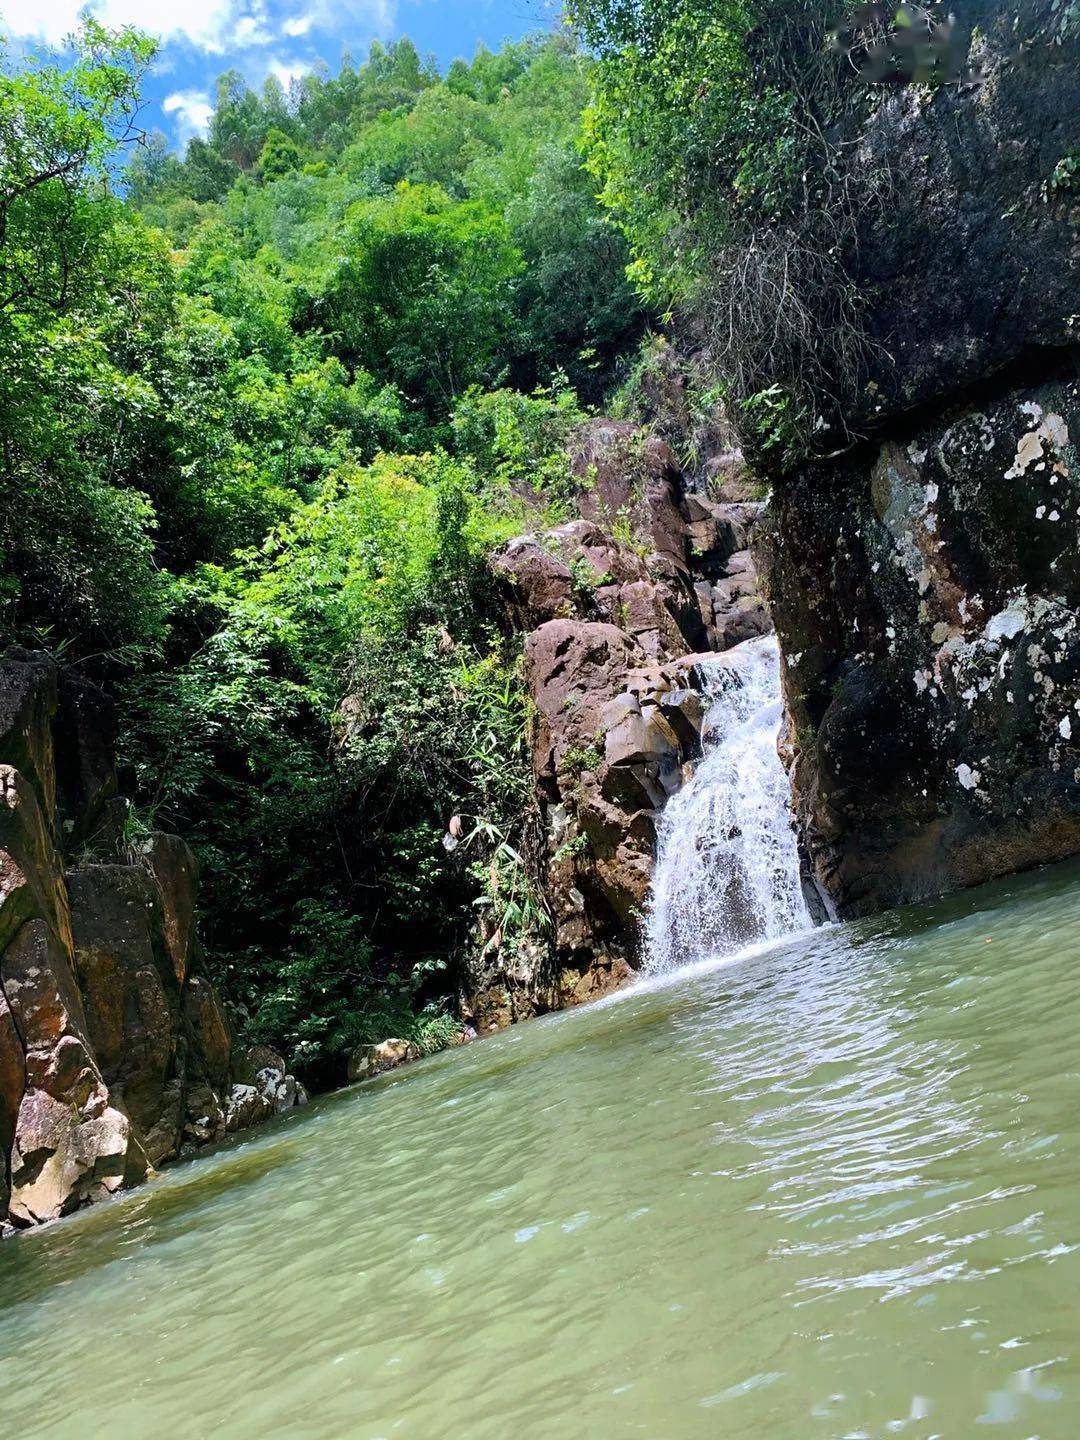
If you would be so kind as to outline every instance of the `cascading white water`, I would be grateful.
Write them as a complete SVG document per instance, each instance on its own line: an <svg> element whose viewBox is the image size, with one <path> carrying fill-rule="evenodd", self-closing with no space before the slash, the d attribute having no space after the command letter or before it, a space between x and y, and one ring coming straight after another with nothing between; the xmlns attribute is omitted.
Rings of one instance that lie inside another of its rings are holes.
<svg viewBox="0 0 1080 1440"><path fill-rule="evenodd" d="M657 859L647 922L648 970L654 973L672 970L687 963L732 953L754 942L776 939L809 928L812 922L801 888L798 853L790 816L790 789L776 749L782 709L779 648L773 635L740 644L707 668L708 709L703 740L704 755L689 783L667 805L660 825Z"/></svg>

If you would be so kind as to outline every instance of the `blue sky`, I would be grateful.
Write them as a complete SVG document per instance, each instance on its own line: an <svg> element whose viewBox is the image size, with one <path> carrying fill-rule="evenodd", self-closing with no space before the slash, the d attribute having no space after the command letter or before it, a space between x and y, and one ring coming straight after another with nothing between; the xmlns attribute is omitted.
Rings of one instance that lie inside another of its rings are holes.
<svg viewBox="0 0 1080 1440"><path fill-rule="evenodd" d="M491 48L551 22L553 0L165 0L46 0L0 0L0 28L17 44L61 44L87 9L108 26L135 24L161 38L162 50L144 90L148 104L142 122L148 129L161 128L174 144L181 145L207 125L217 75L235 66L256 88L272 73L284 82L322 63L336 71L345 48L361 60L372 40L409 35L423 53L433 52L444 66L458 55L470 56L481 41Z"/></svg>

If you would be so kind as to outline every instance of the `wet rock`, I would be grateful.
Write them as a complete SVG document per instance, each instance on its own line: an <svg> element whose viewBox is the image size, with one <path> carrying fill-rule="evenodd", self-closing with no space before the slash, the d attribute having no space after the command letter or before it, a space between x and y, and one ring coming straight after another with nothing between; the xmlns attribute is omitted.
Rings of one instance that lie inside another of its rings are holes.
<svg viewBox="0 0 1080 1440"><path fill-rule="evenodd" d="M558 996L559 1008L566 1009L593 1002L626 987L633 981L635 973L623 955L605 953L597 956L591 966L584 971L569 969L562 972L559 978Z"/></svg>
<svg viewBox="0 0 1080 1440"><path fill-rule="evenodd" d="M581 517L539 535L522 536L491 557L512 624L526 630L525 677L533 709L532 748L538 805L527 849L540 880L551 921L551 944L526 945L504 955L499 934L485 934L465 965L466 1013L483 1032L622 984L636 959L638 924L651 876L658 813L683 782L701 747L703 673L681 658L732 644L769 629L748 547L762 508L754 501L688 492L672 450L661 439L629 423L597 419L579 429L570 449Z"/></svg>
<svg viewBox="0 0 1080 1440"><path fill-rule="evenodd" d="M363 1080L421 1058L419 1048L412 1042L397 1038L392 1038L377 1044L357 1047L350 1056L348 1066L348 1077L351 1082Z"/></svg>

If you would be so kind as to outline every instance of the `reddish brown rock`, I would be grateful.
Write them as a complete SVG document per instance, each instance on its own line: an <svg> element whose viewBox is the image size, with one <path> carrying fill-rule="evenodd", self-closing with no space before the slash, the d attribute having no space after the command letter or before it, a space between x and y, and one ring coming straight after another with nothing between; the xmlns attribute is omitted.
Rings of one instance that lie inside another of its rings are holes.
<svg viewBox="0 0 1080 1440"><path fill-rule="evenodd" d="M178 836L155 832L146 843L141 852L143 861L160 891L164 934L176 980L182 987L190 970L194 952L198 867L194 856L187 844Z"/></svg>
<svg viewBox="0 0 1080 1440"><path fill-rule="evenodd" d="M722 649L769 628L748 546L762 509L739 492L722 499L687 491L673 452L663 441L628 423L596 419L577 430L570 452L580 518L538 535L523 536L492 557L493 570L504 582L508 615L515 627L527 630L525 675L533 710L533 760L543 827L536 867L551 922L551 950L509 957L492 951L490 934L468 965L469 1012L481 1029L494 1028L607 989L614 964L634 965L640 915L649 893L658 813L683 782L701 745L703 675L687 656Z"/></svg>
<svg viewBox="0 0 1080 1440"><path fill-rule="evenodd" d="M96 687L66 675L58 715L56 668L44 657L17 654L0 665L0 1218L17 1227L40 1224L142 1179L154 1164L177 1153L182 1135L203 1142L289 1107L305 1098L293 1079L270 1065L255 1075L253 1085L234 1083L229 1029L213 988L189 973L195 953L195 864L187 847L173 837L153 836L138 863L119 863L119 847L102 842L101 827L115 801L111 707ZM113 852L113 863L73 866L65 877L61 848L70 854Z"/></svg>
<svg viewBox="0 0 1080 1440"><path fill-rule="evenodd" d="M182 1121L182 1054L180 1050L180 992L165 937L161 893L151 876L133 866L92 866L68 875L76 972L85 1010L89 1042L114 1104L121 1106L133 1122L151 1163L156 1165L177 1153Z"/></svg>
<svg viewBox="0 0 1080 1440"><path fill-rule="evenodd" d="M538 779L550 785L567 766L580 769L599 736L603 709L621 690L628 670L645 662L645 655L633 639L610 624L553 620L532 634L526 643L526 673L528 687L536 708L534 766Z"/></svg>
<svg viewBox="0 0 1080 1440"><path fill-rule="evenodd" d="M562 972L559 977L558 998L560 1008L571 1008L595 1001L624 988L632 982L635 973L623 955L602 953L596 956L592 964L583 971L569 969Z"/></svg>
<svg viewBox="0 0 1080 1440"><path fill-rule="evenodd" d="M525 535L511 541L490 559L491 570L501 585L507 610L517 628L528 631L549 620L574 614L574 578L569 566L555 551L556 547L544 544L545 537Z"/></svg>
<svg viewBox="0 0 1080 1440"><path fill-rule="evenodd" d="M11 1151L9 1217L18 1224L33 1224L52 1219L142 1177L149 1167L125 1115L114 1107L90 1049L83 1006L69 958L44 921L28 921L0 956L0 979L25 1051L25 1082Z"/></svg>

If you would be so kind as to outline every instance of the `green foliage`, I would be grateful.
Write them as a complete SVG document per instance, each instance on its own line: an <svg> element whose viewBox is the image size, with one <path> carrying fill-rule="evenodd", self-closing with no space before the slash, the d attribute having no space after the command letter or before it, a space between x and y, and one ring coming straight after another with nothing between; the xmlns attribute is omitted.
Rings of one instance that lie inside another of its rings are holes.
<svg viewBox="0 0 1080 1440"><path fill-rule="evenodd" d="M299 145L280 129L275 127L270 129L264 142L255 169L264 181L269 183L299 169L303 162L303 153Z"/></svg>
<svg viewBox="0 0 1080 1440"><path fill-rule="evenodd" d="M838 121L863 100L869 78L848 55L901 52L887 25L883 37L872 37L853 19L845 48L830 38L850 14L877 15L872 6L857 12L843 0L816 6L795 0L573 0L570 12L598 56L596 97L586 119L589 166L602 186L602 197L631 244L633 281L654 303L692 315L722 377L747 446L755 445L756 423L740 411L750 398L779 386L793 399L788 417L798 431L797 444L782 447L787 458L814 446L858 387L867 354L859 296L848 278L856 239L858 207L873 198L877 176L852 172L835 138Z"/></svg>
<svg viewBox="0 0 1080 1440"><path fill-rule="evenodd" d="M149 43L128 31L112 36L90 21L78 35L73 62L67 68L45 62L20 72L0 71L0 462L4 502L0 510L0 622L9 635L56 625L88 644L152 645L161 634L167 587L153 565L154 513L137 480L138 443L130 419L153 409L155 398L143 364L151 335L169 309L171 279L163 245L131 222L106 190L107 169L114 147L130 138L140 73L153 53Z"/></svg>
<svg viewBox="0 0 1080 1440"><path fill-rule="evenodd" d="M1080 193L1080 152L1070 149L1063 154L1056 164L1045 186L1047 198L1053 198Z"/></svg>
<svg viewBox="0 0 1080 1440"><path fill-rule="evenodd" d="M332 335L335 350L351 366L364 367L396 384L431 420L437 421L468 386L494 380L512 337L512 284L522 265L500 213L480 200L453 203L439 185L417 185L405 180L387 200L360 202L352 209L345 239L346 258L336 264L309 304Z"/></svg>
<svg viewBox="0 0 1080 1440"><path fill-rule="evenodd" d="M448 1047L461 1028L441 1004L422 999L422 990L446 968L446 961L434 958L416 964L409 976L378 974L375 957L356 916L336 911L317 899L299 902L289 945L261 974L249 1031L254 1042L282 1046L302 1073L318 1077L328 1065L339 1077L341 1059L362 1044L376 1044L390 1037L412 1040L424 1054Z"/></svg>
<svg viewBox="0 0 1080 1440"><path fill-rule="evenodd" d="M159 817L191 835L203 857L209 955L218 977L258 1020L260 1034L294 1051L297 1063L322 1063L347 1032L353 1044L389 973L407 977L432 954L448 956L460 939L462 901L470 898L468 876L441 845L451 815L472 813L509 835L521 824L528 786L522 689L515 658L489 623L485 553L501 531L475 495L476 474L443 454L389 458L335 475L257 549L243 553L231 567L203 567L187 584L187 624L205 639L186 664L139 677L128 687L129 751ZM340 917L364 916L360 930L371 953L331 986L332 953L309 945L313 901ZM326 984L327 1005L314 1004L312 989ZM309 1023L297 1031L295 1017L306 1004ZM250 950L253 934L265 937L258 954Z"/></svg>
<svg viewBox="0 0 1080 1440"><path fill-rule="evenodd" d="M131 194L142 212L187 248L219 255L224 271L275 288L294 331L401 392L409 404L413 440L438 441L456 400L471 386L508 383L526 391L562 372L589 399L599 398L622 347L642 328L643 311L625 279L626 251L619 233L605 222L577 147L588 88L587 65L567 44L548 38L523 42L454 66L444 82L407 45L374 48L366 66L336 76L308 75L286 96L272 86L259 97L235 75L224 76L208 142L193 142L183 162L151 148L132 169Z"/></svg>
<svg viewBox="0 0 1080 1440"><path fill-rule="evenodd" d="M596 771L603 759L603 752L594 744L586 747L572 746L567 749L563 756L560 767L560 772L575 781L583 773Z"/></svg>
<svg viewBox="0 0 1080 1440"><path fill-rule="evenodd" d="M644 320L625 279L626 247L604 222L577 149L589 66L566 42L541 39L478 54L442 79L407 41L373 47L366 64L253 92L236 72L222 76L210 132L177 157L154 136L135 146L116 195L117 147L134 140L139 76L153 48L130 30L113 35L88 22L71 60L0 72L0 616L5 640L32 641L92 662L120 690L125 788L133 793L131 845L153 824L184 833L201 856L205 948L211 970L256 1037L279 1046L317 1083L339 1078L347 1049L394 1032L427 1047L450 1040L455 961L467 943L522 945L545 933L524 840L531 790L520 657L494 603L485 556L529 516L561 518L571 486L565 442ZM467 844L445 844L453 821L470 830Z"/></svg>
<svg viewBox="0 0 1080 1440"><path fill-rule="evenodd" d="M754 430L759 450L767 456L777 458L783 466L797 459L801 449L800 442L803 418L793 398L776 384L746 398L742 405L745 417Z"/></svg>
<svg viewBox="0 0 1080 1440"><path fill-rule="evenodd" d="M530 395L509 388L485 392L476 387L467 392L454 408L452 426L456 453L471 460L487 484L509 506L514 497L544 500L552 520L560 519L574 487L567 447L572 431L586 418L577 397L559 374L552 386L536 388Z"/></svg>

